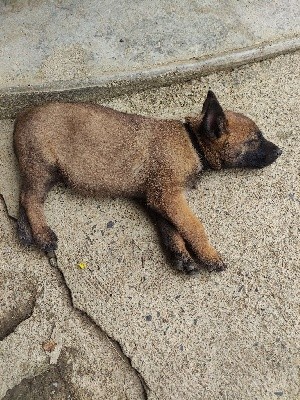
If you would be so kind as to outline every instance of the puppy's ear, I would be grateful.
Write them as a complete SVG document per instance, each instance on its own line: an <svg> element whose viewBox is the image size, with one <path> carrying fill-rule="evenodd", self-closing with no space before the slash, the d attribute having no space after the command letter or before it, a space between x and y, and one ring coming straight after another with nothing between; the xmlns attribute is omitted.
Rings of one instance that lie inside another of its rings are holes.
<svg viewBox="0 0 300 400"><path fill-rule="evenodd" d="M223 110L217 98L213 92L209 90L205 101L203 105L202 112L202 120L200 124L199 131L201 135L205 135L211 139L216 139L220 137L226 128L226 118Z"/></svg>

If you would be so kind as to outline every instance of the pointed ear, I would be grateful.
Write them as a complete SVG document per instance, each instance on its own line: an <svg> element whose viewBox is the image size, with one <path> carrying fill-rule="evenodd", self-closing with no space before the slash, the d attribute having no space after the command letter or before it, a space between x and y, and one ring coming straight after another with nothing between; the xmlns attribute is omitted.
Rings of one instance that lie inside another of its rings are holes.
<svg viewBox="0 0 300 400"><path fill-rule="evenodd" d="M203 117L199 129L201 134L205 134L208 138L212 139L216 139L220 137L224 131L226 126L226 118L223 110L217 98L213 92L209 90L205 101L203 105L202 112Z"/></svg>

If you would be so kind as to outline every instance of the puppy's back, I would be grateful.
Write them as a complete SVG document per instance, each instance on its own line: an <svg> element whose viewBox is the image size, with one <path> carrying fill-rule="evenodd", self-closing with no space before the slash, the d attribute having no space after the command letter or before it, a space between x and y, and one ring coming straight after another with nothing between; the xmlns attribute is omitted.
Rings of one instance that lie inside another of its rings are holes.
<svg viewBox="0 0 300 400"><path fill-rule="evenodd" d="M17 118L14 135L14 140L17 156L19 160L21 172L34 162L34 158L39 158L40 163L57 168L69 183L82 191L107 193L113 195L136 195L143 194L145 185L157 158L162 157L164 152L170 154L171 149L165 149L175 143L177 137L182 135L182 129L178 121L163 121L136 115L123 113L106 107L96 105L80 103L50 103L32 109L23 113ZM173 143L169 140L172 135Z"/></svg>

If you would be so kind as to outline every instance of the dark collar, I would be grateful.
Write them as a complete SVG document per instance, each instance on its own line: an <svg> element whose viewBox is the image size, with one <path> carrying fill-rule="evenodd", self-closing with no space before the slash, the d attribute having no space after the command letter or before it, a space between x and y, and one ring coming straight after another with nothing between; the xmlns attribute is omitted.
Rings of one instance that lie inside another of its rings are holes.
<svg viewBox="0 0 300 400"><path fill-rule="evenodd" d="M211 167L210 166L200 145L197 139L195 134L192 129L190 124L187 122L183 122L183 125L185 129L188 134L190 140L200 159L202 164L203 169L208 169Z"/></svg>

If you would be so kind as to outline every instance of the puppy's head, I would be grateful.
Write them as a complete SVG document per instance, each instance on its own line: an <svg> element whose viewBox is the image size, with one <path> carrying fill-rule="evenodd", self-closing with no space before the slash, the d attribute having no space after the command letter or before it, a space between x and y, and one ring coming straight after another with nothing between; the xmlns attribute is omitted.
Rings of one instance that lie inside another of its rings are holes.
<svg viewBox="0 0 300 400"><path fill-rule="evenodd" d="M204 103L200 118L188 118L187 123L190 129L196 137L208 163L213 169L217 169L234 167L249 168L261 168L269 165L275 161L282 152L276 145L264 138L261 132L254 122L242 114L223 110L216 97L212 91L208 91L207 97Z"/></svg>

